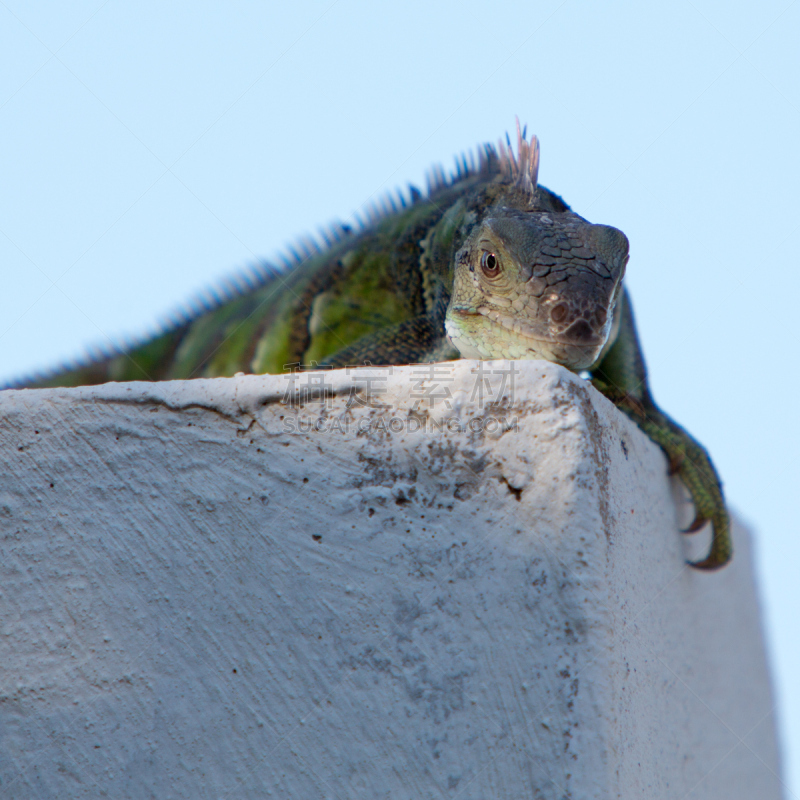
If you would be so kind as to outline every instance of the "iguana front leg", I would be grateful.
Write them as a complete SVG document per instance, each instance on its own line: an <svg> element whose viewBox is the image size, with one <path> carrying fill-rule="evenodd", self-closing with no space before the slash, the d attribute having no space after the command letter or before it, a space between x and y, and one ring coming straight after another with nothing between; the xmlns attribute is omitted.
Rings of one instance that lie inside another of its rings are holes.
<svg viewBox="0 0 800 800"><path fill-rule="evenodd" d="M630 298L625 290L620 299L620 315L619 330L616 340L596 367L591 370L593 385L636 423L645 434L662 448L669 461L671 473L679 476L690 492L695 506L695 520L686 532L696 532L709 520L714 528L711 547L706 559L689 564L700 569L715 569L724 565L731 557L730 523L719 478L706 450L680 426L658 408L649 390L646 368L638 340Z"/></svg>
<svg viewBox="0 0 800 800"><path fill-rule="evenodd" d="M337 368L359 365L375 365L404 364L433 361L442 361L458 358L459 354L444 336L443 325L428 315L420 315L410 320L363 337L351 345L332 354L324 359L323 366Z"/></svg>

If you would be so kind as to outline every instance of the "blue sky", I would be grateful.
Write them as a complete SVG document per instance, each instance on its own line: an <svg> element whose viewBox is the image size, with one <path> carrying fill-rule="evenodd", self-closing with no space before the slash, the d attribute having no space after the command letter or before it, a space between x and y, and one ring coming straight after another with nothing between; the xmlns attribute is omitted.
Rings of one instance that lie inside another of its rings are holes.
<svg viewBox="0 0 800 800"><path fill-rule="evenodd" d="M542 140L541 180L590 220L618 226L632 241L628 275L656 399L710 449L722 476L731 505L757 530L759 576L780 703L787 774L795 795L800 795L800 680L798 632L800 548L797 517L798 387L793 365L800 292L800 157L800 2L534 2L456 3L416 2L381 4L344 0L293 3L1 2L0 22L0 382L84 353L87 347L145 333L197 292L261 257L273 257L295 237L357 212L388 189L423 182L427 167L511 130L517 113Z"/></svg>

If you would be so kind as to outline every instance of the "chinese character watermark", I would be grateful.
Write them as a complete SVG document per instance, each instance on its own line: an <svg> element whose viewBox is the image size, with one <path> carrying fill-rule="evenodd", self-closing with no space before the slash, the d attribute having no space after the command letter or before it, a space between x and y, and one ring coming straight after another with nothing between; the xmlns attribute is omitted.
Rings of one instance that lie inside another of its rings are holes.
<svg viewBox="0 0 800 800"><path fill-rule="evenodd" d="M453 382L453 365L446 363L415 364L411 371L414 378L414 383L408 395L414 400L413 410L418 410L422 407L433 409L438 402L448 409L452 408L450 387L444 384Z"/></svg>
<svg viewBox="0 0 800 800"><path fill-rule="evenodd" d="M406 376L412 383L406 395L411 400L411 413L425 414L436 409L440 412L453 411L455 406L452 385L456 378L456 362L431 363L410 365L396 374L393 366L346 368L345 372L351 379L351 384L340 386L336 392L329 377L330 367L321 367L313 362L309 364L296 363L284 365L288 371L283 375L287 382L282 399L283 404L295 406L313 403L330 409L336 394L347 396L346 408L389 408L385 400L388 393L390 379L397 374ZM474 377L471 387L463 387L463 381L459 386L460 396L467 390L469 400L481 409L498 405L504 400L513 402L516 377L520 371L515 362L479 362L470 370Z"/></svg>
<svg viewBox="0 0 800 800"><path fill-rule="evenodd" d="M515 378L519 371L514 361L508 361L504 367L495 366L497 362L488 362L480 361L471 371L476 377L470 398L471 401L477 401L479 407L483 408L485 402L497 403L504 395L509 394L509 399L513 400ZM500 385L495 387L489 376L501 376Z"/></svg>

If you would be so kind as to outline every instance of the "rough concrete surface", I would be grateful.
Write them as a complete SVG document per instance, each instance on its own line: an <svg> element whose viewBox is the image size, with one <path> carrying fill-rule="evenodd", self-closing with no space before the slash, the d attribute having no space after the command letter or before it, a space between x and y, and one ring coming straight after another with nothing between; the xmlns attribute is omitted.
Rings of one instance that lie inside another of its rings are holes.
<svg viewBox="0 0 800 800"><path fill-rule="evenodd" d="M0 798L359 798L493 800L528 798L780 798L781 791L772 700L747 533L736 528L734 563L718 573L698 573L684 564L707 548L707 534L681 536L678 524L691 516L659 450L582 379L545 362L458 362L443 365L194 381L0 393Z"/></svg>

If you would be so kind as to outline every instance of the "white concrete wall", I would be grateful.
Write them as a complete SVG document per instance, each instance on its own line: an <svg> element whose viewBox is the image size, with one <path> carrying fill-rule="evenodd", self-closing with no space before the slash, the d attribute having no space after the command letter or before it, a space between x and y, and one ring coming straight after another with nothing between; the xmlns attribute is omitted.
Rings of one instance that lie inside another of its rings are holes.
<svg viewBox="0 0 800 800"><path fill-rule="evenodd" d="M356 798L499 800L526 798L778 798L780 794L773 708L747 534L737 527L735 562L717 574L696 573L684 563L707 547L707 537L678 534L679 487L670 484L661 452L594 390L566 370L541 362L443 364L432 383L415 367L301 375L294 381L278 376L0 393L0 609L0 798ZM314 401L307 388L324 378L332 395ZM372 382L372 406L351 389ZM423 426L450 419L444 432ZM286 404L293 387L302 403Z"/></svg>

